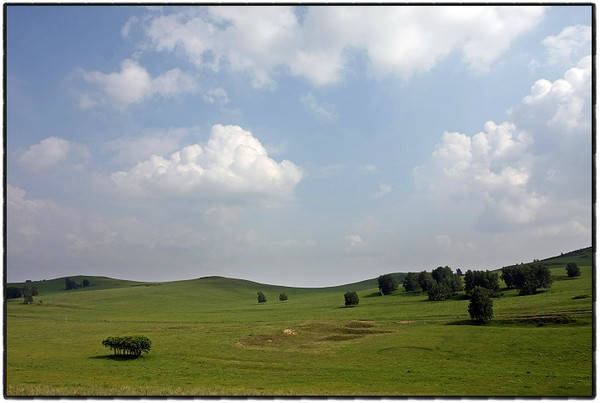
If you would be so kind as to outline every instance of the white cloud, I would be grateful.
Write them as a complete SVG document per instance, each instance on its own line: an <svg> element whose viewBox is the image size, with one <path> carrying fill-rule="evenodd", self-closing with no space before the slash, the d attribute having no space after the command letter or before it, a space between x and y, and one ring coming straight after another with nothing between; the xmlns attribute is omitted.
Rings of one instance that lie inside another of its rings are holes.
<svg viewBox="0 0 600 403"><path fill-rule="evenodd" d="M415 180L419 188L432 194L438 205L444 205L449 211L467 208L480 213L477 228L490 231L503 230L515 225L551 223L555 225L566 217L549 213L556 210L579 215L582 210L591 210L591 114L591 58L587 57L566 72L563 78L555 81L539 80L532 86L530 94L524 97L520 106L512 112L510 121L499 124L490 121L486 123L483 131L472 136L466 134L445 132L432 154L428 163L414 169ZM564 205L564 200L574 200L573 205Z"/></svg>
<svg viewBox="0 0 600 403"><path fill-rule="evenodd" d="M319 102L313 95L310 91L309 93L305 95L300 97L300 102L320 121L330 121L335 120L337 116L335 112L335 107L331 104Z"/></svg>
<svg viewBox="0 0 600 403"><path fill-rule="evenodd" d="M120 71L107 74L96 71L90 72L82 72L82 76L85 81L100 86L101 93L85 93L80 96L79 107L84 108L89 108L98 104L109 103L120 109L124 109L133 104L150 98L156 95L164 97L172 97L180 94L194 92L198 89L193 77L177 68L173 69L153 78L144 67L140 66L136 60L127 59L122 62Z"/></svg>
<svg viewBox="0 0 600 403"><path fill-rule="evenodd" d="M34 145L19 156L19 164L36 173L43 171L64 161L70 160L72 169L82 169L88 161L90 157L89 150L85 146L63 139L56 137L49 137Z"/></svg>
<svg viewBox="0 0 600 403"><path fill-rule="evenodd" d="M382 7L309 7L301 22L290 6L257 7L228 7L216 6L205 9L190 8L141 20L132 20L126 24L127 30L140 21L148 41L145 45L158 51L168 51L186 57L201 70L218 71L227 66L231 71L248 73L255 87L274 87L277 74L287 73L305 78L315 85L324 85L341 81L347 66L349 51L365 51L368 58L370 71L374 76L391 75L406 79L415 74L429 71L439 61L453 52L460 52L465 63L474 71L484 71L508 49L516 38L536 26L544 15L544 7L494 7L490 6L470 7L458 6L416 7L412 6Z"/></svg>
<svg viewBox="0 0 600 403"><path fill-rule="evenodd" d="M592 30L590 26L580 25L565 27L558 35L546 37L542 42L546 47L547 59L547 63L551 65L571 65L582 57L590 53L591 49Z"/></svg>
<svg viewBox="0 0 600 403"><path fill-rule="evenodd" d="M261 143L249 132L238 126L230 126L214 125L206 145L196 144L185 147L167 158L160 155L153 155L147 160L139 162L130 170L116 172L110 176L111 182L123 193L138 196L167 197L192 194L200 198L216 198L226 195L252 195L276 198L290 196L302 176L302 170L286 159L279 163L270 158Z"/></svg>

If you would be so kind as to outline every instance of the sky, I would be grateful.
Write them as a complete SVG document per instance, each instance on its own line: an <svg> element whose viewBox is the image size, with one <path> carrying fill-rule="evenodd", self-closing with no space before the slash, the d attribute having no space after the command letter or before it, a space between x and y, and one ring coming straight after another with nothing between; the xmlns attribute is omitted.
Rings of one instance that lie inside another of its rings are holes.
<svg viewBox="0 0 600 403"><path fill-rule="evenodd" d="M592 245L592 6L222 6L7 6L6 11L6 281L40 280L80 274L144 281L174 281L217 275L280 285L310 287L340 285L392 272L429 271L441 265L464 270L486 270L547 257Z"/></svg>

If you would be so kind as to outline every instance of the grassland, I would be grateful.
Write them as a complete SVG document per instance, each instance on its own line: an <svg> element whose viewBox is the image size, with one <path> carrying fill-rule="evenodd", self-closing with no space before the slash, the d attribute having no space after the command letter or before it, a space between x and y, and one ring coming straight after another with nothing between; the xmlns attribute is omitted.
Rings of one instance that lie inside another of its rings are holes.
<svg viewBox="0 0 600 403"><path fill-rule="evenodd" d="M466 297L460 295L442 302L428 301L426 295L399 292L383 297L377 294L376 279L341 287L314 289L289 288L216 277L168 283L139 283L88 276L93 287L66 292L63 279L31 283L41 291L32 305L23 305L22 299L6 301L6 396L317 396L593 396L593 273L591 248L545 261L556 280L549 290L530 296L518 296L516 290L503 290L502 297L494 301L494 321L483 327L469 322ZM116 358L100 344L106 336L142 333L153 341L152 351L138 359ZM344 291L357 290L361 301L355 308L344 308ZM583 273L576 279L567 279L564 267L568 261L576 261ZM269 302L258 305L255 292L263 290ZM282 303L277 298L282 291L290 298ZM569 319L561 324L557 317Z"/></svg>

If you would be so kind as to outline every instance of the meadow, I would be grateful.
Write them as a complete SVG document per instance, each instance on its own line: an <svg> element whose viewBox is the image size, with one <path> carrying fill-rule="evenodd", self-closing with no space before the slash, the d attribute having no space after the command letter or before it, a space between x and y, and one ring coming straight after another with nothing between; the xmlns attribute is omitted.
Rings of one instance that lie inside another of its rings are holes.
<svg viewBox="0 0 600 403"><path fill-rule="evenodd" d="M439 396L536 396L591 397L595 395L593 373L593 275L592 248L542 261L551 271L555 281L549 290L521 297L516 290L502 290L502 296L494 301L494 318L487 326L471 323L464 293L445 301L429 301L426 294L405 293L401 288L387 297L378 294L376 279L338 287L320 288L291 288L218 277L163 283L146 283L85 276L74 280L90 279L91 287L65 291L64 279L33 282L40 292L31 305L23 305L23 299L8 300L5 307L6 345L5 396ZM136 359L115 356L100 343L108 336L140 334L152 339L152 351ZM360 305L346 309L343 296L346 291L358 291ZM566 278L565 264L574 261L581 268L581 277ZM257 303L256 291L263 291L268 299L264 304ZM289 300L281 302L277 296L285 292Z"/></svg>

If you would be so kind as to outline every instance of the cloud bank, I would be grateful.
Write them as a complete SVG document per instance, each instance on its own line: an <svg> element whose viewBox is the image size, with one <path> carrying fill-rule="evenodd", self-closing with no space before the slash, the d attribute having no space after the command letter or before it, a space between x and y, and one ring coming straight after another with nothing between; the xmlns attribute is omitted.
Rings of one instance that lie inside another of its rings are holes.
<svg viewBox="0 0 600 403"><path fill-rule="evenodd" d="M591 57L586 57L565 73L564 77L553 82L544 79L536 81L517 109L513 111L511 120L498 124L492 121L486 123L483 131L471 136L456 132L445 132L434 150L428 163L415 169L414 174L417 187L432 194L438 203L452 210L467 205L479 212L478 229L485 231L496 231L517 225L530 223L559 222L570 215L586 222L585 212L589 210L591 199L591 104ZM590 151L586 156L585 149Z"/></svg>
<svg viewBox="0 0 600 403"><path fill-rule="evenodd" d="M249 74L255 87L275 87L277 74L285 73L304 78L314 85L321 86L335 83L341 80L354 52L367 54L370 72L376 76L390 75L404 79L431 70L440 60L457 51L467 66L474 71L485 71L504 52L509 49L514 39L536 26L541 20L546 10L542 7L457 7L453 6L423 7L327 7L309 8L303 13L292 7L218 7L181 9L171 13L162 12L144 19L131 19L127 24L127 36L135 26L142 31L141 47L159 52L167 52L185 58L201 70L217 72L225 69Z"/></svg>

